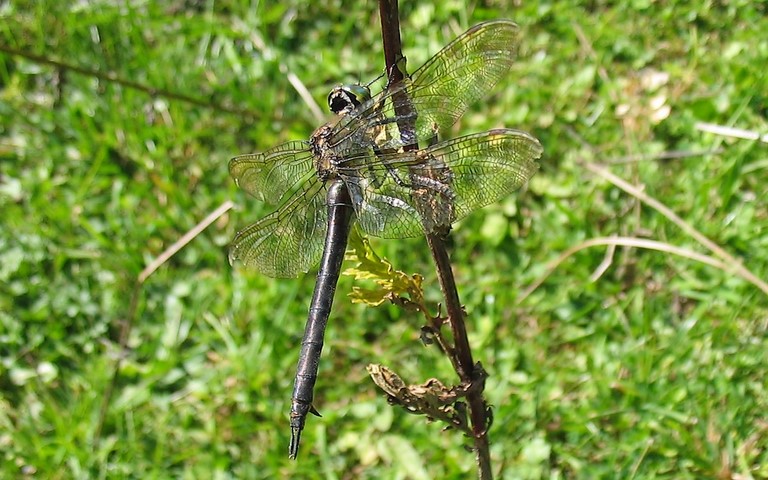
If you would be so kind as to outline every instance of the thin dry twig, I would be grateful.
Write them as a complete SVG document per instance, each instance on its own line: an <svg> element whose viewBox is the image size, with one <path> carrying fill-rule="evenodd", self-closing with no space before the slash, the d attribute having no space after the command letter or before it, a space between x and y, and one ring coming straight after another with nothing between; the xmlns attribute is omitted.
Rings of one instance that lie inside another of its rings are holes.
<svg viewBox="0 0 768 480"><path fill-rule="evenodd" d="M585 168L608 181L657 211L667 218L715 255L724 261L726 266L723 270L734 273L751 283L768 295L768 284L753 273L742 264L741 260L736 258L692 226L659 201L647 194L642 189L630 184L612 173L603 167L590 162L582 161Z"/></svg>
<svg viewBox="0 0 768 480"><path fill-rule="evenodd" d="M568 249L547 265L545 273L522 292L516 303L520 304L532 294L557 268L564 261L579 251L596 246L606 245L612 248L619 246L641 248L668 253L696 261L727 271L732 270L729 264L716 258L696 252L692 250L653 240L630 237L599 237L590 239Z"/></svg>
<svg viewBox="0 0 768 480"><path fill-rule="evenodd" d="M716 149L704 150L684 150L666 151L654 154L637 154L614 158L606 162L614 165L619 164L634 163L644 161L671 160L676 159L687 158L697 156L706 156L719 154L725 151L721 148L714 148Z"/></svg>
<svg viewBox="0 0 768 480"><path fill-rule="evenodd" d="M607 249L603 261L599 264L597 268L590 276L590 281L593 282L597 281L610 267L612 265L615 252L616 246L615 244L610 244Z"/></svg>
<svg viewBox="0 0 768 480"><path fill-rule="evenodd" d="M144 283L157 269L215 221L234 206L232 201L228 200L202 220L164 251L144 269L137 277L132 290L128 311L120 329L118 344L121 352L125 350L129 336L136 319L138 308L138 302ZM106 388L101 404L98 419L94 431L93 440L94 444L99 441L106 418L107 412L117 381L123 358L122 353L117 355L109 383Z"/></svg>
<svg viewBox="0 0 768 480"><path fill-rule="evenodd" d="M698 122L693 126L698 130L723 136L724 136L749 140L756 140L764 143L768 143L768 134L763 134L753 131L720 125L703 122Z"/></svg>
<svg viewBox="0 0 768 480"><path fill-rule="evenodd" d="M326 115L314 99L302 80L290 70L286 64L281 62L279 65L280 72L286 75L287 80L291 84L310 111L317 122L321 123L325 121ZM253 29L242 20L235 20L235 24L241 31L248 32L248 37L252 45L267 59L275 59L277 55L272 48L268 46L263 37L258 31Z"/></svg>
<svg viewBox="0 0 768 480"><path fill-rule="evenodd" d="M233 201L227 200L215 210L207 216L164 251L154 260L148 264L142 272L138 275L137 281L141 284L163 264L210 225L225 213L234 207Z"/></svg>
<svg viewBox="0 0 768 480"><path fill-rule="evenodd" d="M286 75L289 82L294 88L313 114L314 117L319 123L324 121L326 115L322 111L317 103L314 99L309 91L299 77L290 71L288 71L286 66ZM281 72L284 66L281 63Z"/></svg>
<svg viewBox="0 0 768 480"><path fill-rule="evenodd" d="M218 111L250 117L258 116L257 112L248 109L244 109L217 103L183 94L170 90L154 87L121 77L112 71L101 71L72 64L49 57L17 49L0 44L0 51L25 58L33 62L95 78L120 85L124 87L144 92L153 98L158 96L191 104L196 106L209 108Z"/></svg>

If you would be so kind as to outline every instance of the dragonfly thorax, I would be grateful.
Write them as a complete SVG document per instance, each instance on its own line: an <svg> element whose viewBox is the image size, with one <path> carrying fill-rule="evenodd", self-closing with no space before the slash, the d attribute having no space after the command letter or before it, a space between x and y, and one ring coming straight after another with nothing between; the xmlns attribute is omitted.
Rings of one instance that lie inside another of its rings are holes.
<svg viewBox="0 0 768 480"><path fill-rule="evenodd" d="M357 108L363 103L371 98L370 89L366 86L354 84L337 86L333 88L328 97L328 104L331 111L336 114L341 115L348 113Z"/></svg>
<svg viewBox="0 0 768 480"><path fill-rule="evenodd" d="M314 164L317 176L323 182L330 179L335 178L337 174L336 165L339 161L338 156L329 144L335 122L330 122L318 128L312 135L309 140L310 148L314 158Z"/></svg>
<svg viewBox="0 0 768 480"><path fill-rule="evenodd" d="M370 89L366 86L354 84L335 86L328 96L328 104L331 111L339 116L336 119L318 128L312 135L309 142L311 151L314 157L314 164L317 176L322 182L337 177L337 165L343 161L336 149L331 146L331 139L334 135L334 128L339 120L361 106L365 102L371 98Z"/></svg>

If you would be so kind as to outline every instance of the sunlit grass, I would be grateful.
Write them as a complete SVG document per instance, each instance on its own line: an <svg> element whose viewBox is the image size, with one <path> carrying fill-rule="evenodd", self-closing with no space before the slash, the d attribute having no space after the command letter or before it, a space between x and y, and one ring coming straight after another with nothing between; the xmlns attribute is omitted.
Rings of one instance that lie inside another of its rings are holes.
<svg viewBox="0 0 768 480"><path fill-rule="evenodd" d="M287 460L289 402L295 363L314 276L278 281L251 272L233 272L225 255L234 232L270 209L238 191L226 172L229 157L310 135L318 122L287 77L293 73L321 106L333 84L378 77L383 64L375 5L363 2L321 3L184 2L114 6L108 3L18 2L0 7L0 45L146 85L149 91L0 52L0 401L1 476L44 478L225 478L470 478L475 466L461 436L390 407L366 376L366 364L389 365L414 384L435 376L450 384L452 371L438 352L419 343L420 318L389 305L372 310L346 300L353 281L342 277L331 319L316 396L323 418L309 418L298 463ZM403 43L411 71L470 25L489 18L512 17L525 31L522 56L509 79L465 115L453 135L504 126L530 131L545 147L542 168L525 191L462 220L454 231L452 257L476 355L491 375L485 388L496 414L491 436L494 466L503 478L768 478L768 298L758 287L726 268L669 253L674 247L724 260L663 213L591 172L587 165L600 165L657 200L765 282L768 277L768 162L764 143L701 132L698 121L766 133L767 11L758 1L687 5L638 2L591 8L563 1L494 8L452 3L402 5ZM116 343L140 271L174 242L227 199L238 203L143 282L127 351L120 352ZM439 302L439 291L424 240L372 240L375 249L402 270L424 274L428 301ZM671 249L589 247L572 254L522 300L522 291L539 281L559 255L592 239L612 236L652 240ZM94 440L101 406L117 356L123 362L100 438ZM201 100L204 106L164 95L159 90Z"/></svg>

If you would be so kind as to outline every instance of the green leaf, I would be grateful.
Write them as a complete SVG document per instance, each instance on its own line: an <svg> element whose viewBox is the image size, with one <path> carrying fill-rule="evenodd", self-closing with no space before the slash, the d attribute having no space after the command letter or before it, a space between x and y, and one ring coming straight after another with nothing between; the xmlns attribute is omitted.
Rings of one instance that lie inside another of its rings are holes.
<svg viewBox="0 0 768 480"><path fill-rule="evenodd" d="M423 291L422 287L423 277L418 274L409 275L401 271L395 270L390 262L378 256L371 247L369 241L361 236L358 231L354 229L350 237L346 260L356 262L356 266L345 270L344 275L351 276L358 280L372 280L378 288L363 288L355 286L349 295L353 303L362 303L372 306L378 306L387 301L406 306L412 306L417 309L423 306Z"/></svg>

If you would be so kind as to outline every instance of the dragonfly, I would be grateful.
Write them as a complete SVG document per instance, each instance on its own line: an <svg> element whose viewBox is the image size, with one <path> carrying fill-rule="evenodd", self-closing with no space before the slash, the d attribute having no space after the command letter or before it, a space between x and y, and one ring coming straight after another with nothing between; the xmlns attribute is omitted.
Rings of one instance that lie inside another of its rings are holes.
<svg viewBox="0 0 768 480"><path fill-rule="evenodd" d="M519 130L500 128L435 143L438 133L454 124L470 105L482 98L507 74L514 62L519 42L519 27L510 20L494 20L475 25L450 43L414 72L372 97L369 86L344 84L333 89L328 97L329 109L336 114L333 120L315 130L308 141L290 141L260 153L235 156L229 163L230 173L238 186L261 201L279 205L275 211L237 233L229 249L229 263L245 265L271 277L295 277L320 263L299 357L290 411L291 440L288 457L296 459L300 438L308 413L319 414L313 405L313 395L326 327L352 223L365 234L383 238L403 238L449 231L453 223L477 209L497 201L523 185L537 170L542 147L534 137Z"/></svg>

